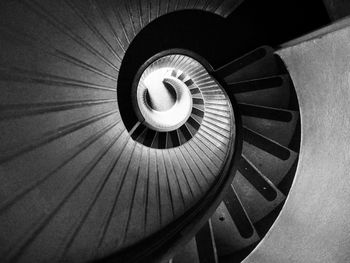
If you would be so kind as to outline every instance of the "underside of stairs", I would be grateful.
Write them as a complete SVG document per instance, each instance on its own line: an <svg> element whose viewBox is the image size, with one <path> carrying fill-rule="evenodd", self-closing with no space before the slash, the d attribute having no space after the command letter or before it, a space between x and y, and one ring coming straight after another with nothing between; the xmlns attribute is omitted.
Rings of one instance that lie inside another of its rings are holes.
<svg viewBox="0 0 350 263"><path fill-rule="evenodd" d="M34 0L5 0L0 3L0 262L156 262L191 263L240 262L263 243L285 204L298 166L303 124L295 80L279 51L281 44L327 24L329 19L322 1L313 0L306 4L302 1L216 0L121 0L72 0L56 1Z"/></svg>

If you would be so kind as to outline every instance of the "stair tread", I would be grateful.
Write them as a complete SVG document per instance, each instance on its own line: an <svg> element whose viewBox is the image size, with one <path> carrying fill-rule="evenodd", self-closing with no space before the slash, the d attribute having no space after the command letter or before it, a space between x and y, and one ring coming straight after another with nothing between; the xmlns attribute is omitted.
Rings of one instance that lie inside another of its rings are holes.
<svg viewBox="0 0 350 263"><path fill-rule="evenodd" d="M245 157L263 174L275 185L279 184L292 166L298 155L297 153L281 145L276 142L253 131L245 127L245 137L248 130L249 134L249 138L244 138L242 152Z"/></svg>
<svg viewBox="0 0 350 263"><path fill-rule="evenodd" d="M1 11L4 21L12 21L1 26L2 43L7 51L2 58L1 72L4 95L0 100L8 103L6 112L1 112L2 144L7 150L0 153L0 159L10 177L3 178L8 186L0 205L2 219L8 217L12 220L2 220L1 230L14 232L6 235L6 247L0 249L1 253L11 251L8 261L39 260L46 261L50 258L67 257L71 261L90 261L98 254L103 257L135 243L156 232L182 214L199 196L203 196L215 180L224 155L222 151L214 153L228 141L217 143L214 138L218 131L213 120L200 135L180 149L163 149L167 146L176 146L189 138L188 133L196 134L197 130L186 125L181 133L156 132L140 123L133 117L123 122L118 107L124 105L130 106L130 100L117 100L123 92L115 89L122 60L129 45L142 27L156 18L189 2L163 1L152 0L127 2L103 1L88 3L81 1L69 1L50 3L42 1L15 2L9 5L5 4ZM203 74L201 67L187 64L179 56L177 65L180 69L175 75L183 80L192 90L191 80L195 80L204 87L217 84ZM226 0L205 3L211 11L232 7ZM203 98L197 96L193 104L200 110L203 105ZM218 97L210 102L229 107L227 103ZM201 8L202 1L192 1L197 7ZM9 124L2 120L10 118L17 119ZM181 69L187 71L191 77L182 75ZM39 254L37 249L43 249L49 253ZM134 127L131 138L127 130ZM161 149L149 148L159 144ZM14 12L21 15L11 17ZM224 117L218 126L225 122Z"/></svg>
<svg viewBox="0 0 350 263"><path fill-rule="evenodd" d="M285 196L278 190L276 186L272 183L246 159L246 165L247 163L250 169L239 168L238 172L237 172L233 181L233 186L242 204L250 219L253 223L257 222L263 218L271 212L276 207L285 200ZM269 192L274 191L274 196L268 200L262 193L268 189L265 188L269 188ZM260 189L256 188L259 184L258 180L264 180L263 184L260 183ZM246 158L243 156L244 160ZM248 171L251 169L252 171Z"/></svg>
<svg viewBox="0 0 350 263"><path fill-rule="evenodd" d="M55 234L60 235L65 233L68 240L72 238L75 240L79 239L76 230L79 225L66 224L58 231L55 230L55 224L46 224L47 216L54 214L59 223L67 215L67 211L71 211L71 218L77 220L76 223L82 219L80 215L87 212L92 202L96 195L96 190L102 185L91 183L97 180L103 181L103 178L108 178L108 172L111 168L110 163L118 160L121 152L126 148L130 148L132 145L126 133L117 133L115 129L113 134L106 134L111 137L109 141L105 136L100 138L105 141L105 145L102 144L94 149L90 147L81 152L78 158L73 160L65 167L45 180L40 183L43 188L52 185L57 186L59 181L64 188L60 192L58 188L47 189L40 194L44 195L49 194L53 199L50 207L47 207L47 214L44 216L33 209L31 213L33 222L32 224L29 218L25 218L25 222L32 226L25 232L29 235L23 236L23 225L19 228L17 223L14 228L12 226L11 237L16 244L11 246L14 252L27 241L28 236L33 237L34 233L44 226L46 226L41 233L39 238L35 240L35 244L49 241L53 244L60 239L52 238ZM79 191L85 198L83 204L80 199L74 194L60 211L53 211L62 201L65 197L69 196L70 190L74 187L79 184L78 175L81 179L86 177L86 181L81 183L86 187L92 187L91 191ZM9 208L2 212L3 216L14 211L19 211L24 201L27 205L31 201L38 202L34 194L30 193L27 200L20 199ZM76 166L79 157L83 161L82 165L86 165L87 169L95 167L94 170L87 174L80 170L80 166ZM92 208L90 215L95 211L98 205L104 213L109 206L100 202L100 198ZM96 242L96 231L91 231L87 237ZM99 162L98 166L94 166L97 160L96 155L105 156ZM75 206L78 201L79 204L78 209L70 210L71 206ZM93 229L97 230L96 225L101 222L93 222ZM21 242L15 239L19 233ZM57 242L53 249L59 246ZM105 148L109 144L112 148ZM114 151L119 152L119 154L113 154ZM89 223L86 220L84 227ZM99 153L93 154L99 149ZM11 240L7 243L11 245ZM74 226L73 231L70 227ZM108 192L104 191L102 195ZM7 248L4 245L2 249ZM107 149L109 151L104 154ZM2 224L2 228L6 226ZM7 233L2 229L3 233Z"/></svg>
<svg viewBox="0 0 350 263"><path fill-rule="evenodd" d="M215 12L218 13L222 14L224 18L225 17L227 16L231 13L235 11L234 10L244 1L242 0L237 0L235 1L223 1L221 5L219 6Z"/></svg>
<svg viewBox="0 0 350 263"><path fill-rule="evenodd" d="M220 68L216 70L215 74L225 81L228 84L235 82L242 81L259 78L282 74L280 66L274 54L274 50L270 47L266 46L262 46L225 65Z"/></svg>
<svg viewBox="0 0 350 263"><path fill-rule="evenodd" d="M198 254L200 262L203 262L218 263L218 258L214 235L211 220L210 218L207 223L202 227L196 235L195 239L197 244Z"/></svg>
<svg viewBox="0 0 350 263"><path fill-rule="evenodd" d="M296 114L296 111L289 110L278 108L262 106L244 103L239 103L238 105L242 115L245 116L250 116L254 117L281 121L285 122L289 122L293 119L293 114Z"/></svg>
<svg viewBox="0 0 350 263"><path fill-rule="evenodd" d="M254 233L250 238L245 238L241 236L237 228L236 224L233 220L224 202L222 202L217 209L211 218L212 222L215 239L216 244L219 257L221 256L228 255L245 248L259 241L260 239L256 231L254 229Z"/></svg>
<svg viewBox="0 0 350 263"><path fill-rule="evenodd" d="M281 110L276 108L268 107L264 107L253 105L249 105L260 111L259 114L250 114L255 116L242 115L242 119L243 125L253 131L271 139L288 148L288 146L294 134L297 123L299 120L299 112L295 111L287 110L283 110L283 112L287 112L291 115L289 116L290 120L288 121L284 121L269 119L267 117L261 118L265 115L260 113L264 110L272 110L276 111ZM260 114L262 117L259 117Z"/></svg>
<svg viewBox="0 0 350 263"><path fill-rule="evenodd" d="M235 190L233 186L231 184L231 186L226 193L224 197L223 201L231 217L235 224L236 225L241 237L245 238L249 238L253 236L255 232L255 231L254 227L247 214L242 204L239 199Z"/></svg>
<svg viewBox="0 0 350 263"><path fill-rule="evenodd" d="M290 89L292 85L289 75L283 75L273 76L265 78L251 80L240 82L233 83L228 86L228 93L232 93L238 103L244 103L257 105L270 107L281 108L287 109L289 105L290 93Z"/></svg>
<svg viewBox="0 0 350 263"><path fill-rule="evenodd" d="M200 263L197 247L197 243L195 238L193 238L176 254L172 260L172 263Z"/></svg>
<svg viewBox="0 0 350 263"><path fill-rule="evenodd" d="M85 188L78 188L76 193L70 197L61 209L57 211L55 218L41 231L39 236L33 241L33 245L37 245L50 241L51 245L54 240L59 242L59 237L53 238L53 235L65 235L66 241L70 241L64 251L60 251L59 256L70 253L72 248L78 248L81 243L76 242L85 236L85 240L89 240L94 243L99 242L107 242L116 238L110 234L109 230L120 232L122 239L126 238L126 225L128 221L127 212L121 215L116 217L116 211L120 212L120 207L112 205L117 201L116 196L120 196L124 199L127 206L132 202L133 191L131 190L135 178L132 178L130 183L120 185L123 176L130 176L129 166L138 162L141 155L141 150L139 155L133 155L135 148L135 143L128 137L120 138L124 142L119 146L118 140L116 144L118 148L108 154L112 156L117 153L115 157L106 159L106 163L100 163L90 172L86 174L86 178L83 183ZM106 180L106 184L93 184L91 180L94 176ZM59 232L56 225L63 221L67 214L70 213L71 221L65 221L64 227L61 225ZM99 220L91 220L91 216L95 216L98 209L99 215ZM117 180L113 180L117 170L122 174ZM96 186L101 189L93 189L87 190L86 185L92 187ZM99 229L105 229L101 237ZM89 166L94 167L94 162L90 161ZM51 189L50 194L54 196L54 189ZM59 180L69 181L60 176ZM90 231L87 226L91 226L94 231ZM84 198L83 193L90 195ZM81 216L83 212L87 218ZM59 201L59 197L55 200ZM83 198L84 202L80 202ZM58 245L53 247L58 248ZM116 208L114 211L112 207ZM73 220L75 216L78 216Z"/></svg>

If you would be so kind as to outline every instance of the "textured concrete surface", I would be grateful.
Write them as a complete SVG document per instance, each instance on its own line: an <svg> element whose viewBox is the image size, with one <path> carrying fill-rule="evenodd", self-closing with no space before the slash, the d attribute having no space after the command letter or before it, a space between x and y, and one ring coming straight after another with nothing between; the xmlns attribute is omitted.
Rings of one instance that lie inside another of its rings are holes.
<svg viewBox="0 0 350 263"><path fill-rule="evenodd" d="M301 110L302 136L300 159L296 177L287 201L280 215L271 230L260 244L244 262L248 263L307 262L350 262L350 182L349 178L350 164L350 48L350 26L331 33L315 35L311 39L306 37L301 42L285 48L278 52L286 64L288 68L296 88Z"/></svg>

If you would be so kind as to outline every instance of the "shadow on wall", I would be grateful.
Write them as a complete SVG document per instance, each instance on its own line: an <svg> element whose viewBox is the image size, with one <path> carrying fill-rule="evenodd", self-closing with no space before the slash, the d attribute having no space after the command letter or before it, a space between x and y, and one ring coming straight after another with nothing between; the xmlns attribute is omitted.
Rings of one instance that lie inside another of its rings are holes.
<svg viewBox="0 0 350 263"><path fill-rule="evenodd" d="M323 0L327 9L328 12L332 20L336 20L350 15L350 1L346 0Z"/></svg>
<svg viewBox="0 0 350 263"><path fill-rule="evenodd" d="M330 22L326 9L323 4L322 0L286 0L282 1L278 0L263 1L259 0L245 0L234 12L225 19L212 13L195 10L178 11L159 18L144 28L133 41L125 57L124 62L131 59L127 56L132 56L132 62L141 64L148 58L161 51L172 48L183 48L191 50L206 58L214 67L222 65L262 45L275 46L300 36L325 25Z"/></svg>

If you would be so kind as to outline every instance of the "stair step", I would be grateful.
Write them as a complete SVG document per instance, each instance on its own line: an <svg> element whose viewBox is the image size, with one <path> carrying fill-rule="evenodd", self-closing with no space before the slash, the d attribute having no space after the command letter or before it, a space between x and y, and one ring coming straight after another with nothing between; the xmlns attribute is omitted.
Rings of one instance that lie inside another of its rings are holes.
<svg viewBox="0 0 350 263"><path fill-rule="evenodd" d="M292 111L285 110L277 108L266 107L248 104L244 104L242 103L238 105L242 115L245 116L249 116L253 117L279 121L284 122L289 122L293 119Z"/></svg>
<svg viewBox="0 0 350 263"><path fill-rule="evenodd" d="M234 1L223 1L221 5L219 6L215 12L218 14L222 14L223 17L226 17L234 11L243 1L244 0L238 0Z"/></svg>
<svg viewBox="0 0 350 263"><path fill-rule="evenodd" d="M133 128L131 133L131 137L136 141L142 142L144 139L145 134L146 136L146 131L147 127L143 125L143 124L138 121Z"/></svg>
<svg viewBox="0 0 350 263"><path fill-rule="evenodd" d="M172 263L200 263L197 247L197 243L195 238L194 238L189 242L188 242L172 260Z"/></svg>
<svg viewBox="0 0 350 263"><path fill-rule="evenodd" d="M181 144L182 144L188 141L192 138L192 136L189 130L186 125L182 125L178 131L179 137Z"/></svg>
<svg viewBox="0 0 350 263"><path fill-rule="evenodd" d="M246 108L242 112L247 115L242 115L242 121L244 126L272 140L273 140L286 147L288 146L294 134L297 123L299 119L299 112L294 111L277 109L273 108L264 107L249 105L245 104ZM280 120L272 119L270 118L269 114L274 114L274 112L280 112L281 117ZM289 121L283 121L289 119Z"/></svg>
<svg viewBox="0 0 350 263"><path fill-rule="evenodd" d="M179 133L175 130L176 131L167 132L167 141L166 146L167 148L178 147L180 144L180 140L178 134Z"/></svg>
<svg viewBox="0 0 350 263"><path fill-rule="evenodd" d="M231 186L227 192L225 196L223 201L228 210L229 213L235 224L236 225L240 235L243 238L251 238L254 234L255 230L253 225L250 220L239 199L234 188Z"/></svg>
<svg viewBox="0 0 350 263"><path fill-rule="evenodd" d="M130 209L129 211L128 220L126 224L126 228L125 241L133 242L135 238L135 233L145 233L146 229L146 218L147 214L145 197L148 191L148 186L147 177L149 176L148 172L149 162L149 153L145 147L142 147L137 143L135 150L140 152L138 160L139 164L137 169L139 174L137 178L131 183L126 182L129 188L125 190L125 197L122 199L126 201L130 199L129 204ZM128 197L128 191L132 193L132 197ZM137 162L129 164L132 165L137 165Z"/></svg>
<svg viewBox="0 0 350 263"><path fill-rule="evenodd" d="M238 171L249 183L251 185L268 201L273 201L275 200L277 196L277 192L267 179L249 162L250 161L245 158L245 156L241 156L241 158L238 165Z"/></svg>
<svg viewBox="0 0 350 263"><path fill-rule="evenodd" d="M195 238L196 239L197 247L199 258L201 263L218 263L218 259L217 252L214 235L211 220L209 219L208 221L197 234Z"/></svg>
<svg viewBox="0 0 350 263"><path fill-rule="evenodd" d="M287 160L290 156L290 151L276 142L258 133L257 133L246 127L243 127L244 132L243 135L243 139L244 141L257 147L264 151L269 153L282 160Z"/></svg>
<svg viewBox="0 0 350 263"><path fill-rule="evenodd" d="M271 212L277 206L284 201L285 197L260 171L243 156L242 157L239 166L238 170L233 181L233 186L242 204L250 219L253 223L257 222L263 218Z"/></svg>
<svg viewBox="0 0 350 263"><path fill-rule="evenodd" d="M232 93L238 103L244 103L257 105L270 107L281 108L287 109L289 105L290 93L290 88L292 85L289 75L280 75L266 78L257 79L246 81L233 83L228 86L228 93Z"/></svg>
<svg viewBox="0 0 350 263"><path fill-rule="evenodd" d="M143 143L144 145L149 147L151 146L156 135L156 132L153 130L147 128L147 129L144 135Z"/></svg>
<svg viewBox="0 0 350 263"><path fill-rule="evenodd" d="M274 53L274 51L271 47L267 46L263 46L254 50L231 62L216 70L214 74L221 79L224 79L227 84L230 84L236 82L249 80L253 79L262 78L270 76L279 75L283 73L281 69L279 60Z"/></svg>
<svg viewBox="0 0 350 263"><path fill-rule="evenodd" d="M255 228L252 237L246 238L242 237L226 206L223 201L219 206L214 214L211 218L212 223L218 255L219 257L231 254L243 249L259 241L260 239Z"/></svg>
<svg viewBox="0 0 350 263"><path fill-rule="evenodd" d="M245 127L244 128L244 138L242 154L263 174L275 185L279 184L292 166L298 155L297 153L268 138Z"/></svg>
<svg viewBox="0 0 350 263"><path fill-rule="evenodd" d="M164 213L159 205L161 202L160 198L163 194L159 193L159 188L160 182L158 174L157 161L156 151L153 149L149 149L148 164L148 175L147 190L146 205L145 209L147 212L145 215L145 234L149 234L153 233L161 226L162 222L162 213ZM156 206L158 205L158 209L151 209L152 206Z"/></svg>
<svg viewBox="0 0 350 263"><path fill-rule="evenodd" d="M166 148L167 138L167 133L165 132L157 132L152 143L152 147L155 147L160 149L164 149Z"/></svg>
<svg viewBox="0 0 350 263"><path fill-rule="evenodd" d="M11 123L1 122L2 134L1 144L8 146L0 155L7 174L2 180L8 189L0 194L6 202L1 201L1 231L7 239L0 253L5 261L48 261L53 258L58 261L90 261L94 256L103 257L133 245L156 233L171 222L180 225L180 216L188 217L183 212L199 201L217 181L224 157L223 150L214 148L231 141L227 138L218 139L224 133L218 128L228 122L228 135L231 128L227 114L222 114L221 107L229 104L219 96L211 98L211 105L218 104L218 108L212 108L210 116L200 135L190 142L189 137L198 131L200 120L195 116L181 129L175 132L156 132L147 127L133 113L122 121L118 107L131 106L130 100L122 98L125 91L118 88L118 105L116 97L116 82L125 52L135 36L145 24L164 14L166 9L173 11L177 5L187 5L189 1L67 1L51 3L38 0L1 5L2 21L6 23L1 26L1 41L7 51L2 57L2 87L7 93L0 100L14 99L7 107L8 111L2 115L16 117ZM194 94L198 94L194 80L206 87L216 84L203 74L199 66L195 67L178 57L179 72L175 72L175 76L184 81ZM202 256L200 261L217 262L213 232L209 221L207 226L200 231L195 246ZM193 99L194 115L203 117L204 97L197 96ZM213 10L224 4L224 0L206 1L194 1L199 8L203 2ZM160 68L161 64L156 64L152 70ZM186 141L185 147L175 147ZM11 18L13 12L21 15ZM164 150L167 146L177 148ZM225 115L218 118L212 116ZM17 108L11 108L15 103Z"/></svg>

